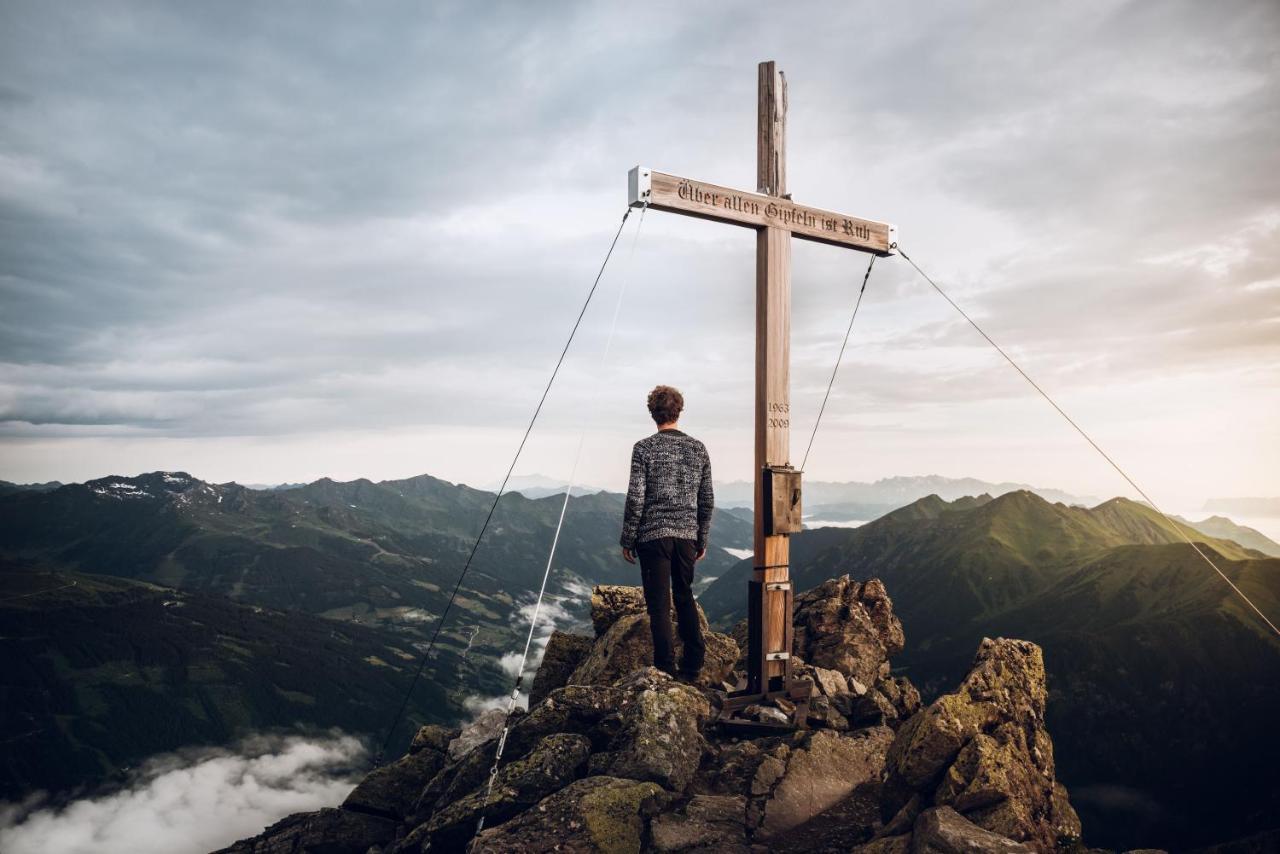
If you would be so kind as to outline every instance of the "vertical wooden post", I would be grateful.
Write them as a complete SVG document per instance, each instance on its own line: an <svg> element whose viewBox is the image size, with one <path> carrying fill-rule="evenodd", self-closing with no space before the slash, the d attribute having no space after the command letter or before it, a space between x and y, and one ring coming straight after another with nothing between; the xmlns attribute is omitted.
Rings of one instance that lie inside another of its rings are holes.
<svg viewBox="0 0 1280 854"><path fill-rule="evenodd" d="M791 671L789 659L767 660L768 653L789 652L791 592L788 588L769 590L770 582L789 582L789 540L787 535L766 535L766 515L769 511L764 500L764 481L767 467L789 465L789 373L791 233L787 230L768 226L757 232L755 421L754 568L751 586L749 611L759 615L759 625L748 652L748 692L768 691L774 676L785 682ZM758 143L758 192L774 196L786 195L785 142L786 95L785 79L773 61L759 64Z"/></svg>
<svg viewBox="0 0 1280 854"><path fill-rule="evenodd" d="M785 128L787 101L785 77L772 60L758 64L758 169L757 192L774 196L786 196L786 151Z"/></svg>

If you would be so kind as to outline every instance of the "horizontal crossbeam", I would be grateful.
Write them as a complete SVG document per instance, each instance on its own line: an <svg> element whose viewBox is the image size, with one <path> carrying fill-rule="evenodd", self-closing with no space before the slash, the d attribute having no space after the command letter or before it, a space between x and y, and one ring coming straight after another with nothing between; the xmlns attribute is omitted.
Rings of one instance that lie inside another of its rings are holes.
<svg viewBox="0 0 1280 854"><path fill-rule="evenodd" d="M788 230L794 237L882 255L894 254L893 244L897 241L896 226L798 204L788 199L737 190L655 171L637 165L629 174L629 205L647 205L652 208L750 228L776 227Z"/></svg>

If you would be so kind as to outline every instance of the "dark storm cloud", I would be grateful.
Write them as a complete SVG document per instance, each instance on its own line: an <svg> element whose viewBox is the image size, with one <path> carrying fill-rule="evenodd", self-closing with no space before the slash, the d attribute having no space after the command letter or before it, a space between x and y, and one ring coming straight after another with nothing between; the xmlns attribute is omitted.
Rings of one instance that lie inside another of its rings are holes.
<svg viewBox="0 0 1280 854"><path fill-rule="evenodd" d="M571 4L187 4L7 4L0 29L0 417L9 435L47 435L59 425L175 436L253 435L420 424L517 424L540 386L621 213L621 172L637 161L748 186L753 163L754 61L777 55L793 81L791 187L803 198L901 222L906 247L1030 366L1064 382L1120 381L1183 365L1229 370L1277 356L1278 14L1271 2L1233 4L1230 13L1196 4L953 7L797 6L781 9ZM749 384L750 236L714 226L659 221L646 222L614 351L619 375L643 384L632 353L684 353L733 377L707 386L705 412L731 411ZM854 359L866 360L859 392L887 406L1018 393L972 365L989 366L979 341L896 260L881 263ZM823 383L861 260L797 249L796 382L800 392ZM613 307L603 292L564 375L588 388Z"/></svg>

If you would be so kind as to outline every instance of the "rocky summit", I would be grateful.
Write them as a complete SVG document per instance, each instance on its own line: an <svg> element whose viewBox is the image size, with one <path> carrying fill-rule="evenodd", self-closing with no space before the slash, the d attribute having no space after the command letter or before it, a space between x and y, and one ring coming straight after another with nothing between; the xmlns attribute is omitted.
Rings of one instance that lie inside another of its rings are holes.
<svg viewBox="0 0 1280 854"><path fill-rule="evenodd" d="M911 681L891 674L891 657L904 648L903 632L884 584L842 576L797 597L794 618L797 674L813 683L804 727L754 738L731 734L716 723L720 707L741 676L740 644L732 637L707 631L707 666L688 684L652 668L648 620L639 588L597 587L591 596L594 637L553 634L531 693L531 707L512 716L500 767L488 786L502 721L485 717L460 730L424 726L401 760L371 772L339 808L291 816L225 853L420 854L424 852L857 852L897 854L993 851L1043 852L1080 846L1081 827L1063 786L1055 779L1053 746L1045 726L1045 671L1040 648L1026 641L984 638L969 674L958 688L924 707ZM760 720L780 720L796 710L783 700L754 709Z"/></svg>

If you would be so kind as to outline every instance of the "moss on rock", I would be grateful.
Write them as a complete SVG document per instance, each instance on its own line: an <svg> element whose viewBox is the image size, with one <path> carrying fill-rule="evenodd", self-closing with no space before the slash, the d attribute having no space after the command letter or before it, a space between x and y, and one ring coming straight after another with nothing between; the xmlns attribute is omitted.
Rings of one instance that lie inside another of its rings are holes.
<svg viewBox="0 0 1280 854"><path fill-rule="evenodd" d="M562 852L598 852L602 854L636 854L641 851L650 817L669 803L669 797L657 784L606 776L591 776L579 780L542 800L534 807L499 826L486 830L476 837L471 854L506 854L555 850Z"/></svg>

